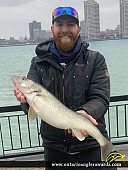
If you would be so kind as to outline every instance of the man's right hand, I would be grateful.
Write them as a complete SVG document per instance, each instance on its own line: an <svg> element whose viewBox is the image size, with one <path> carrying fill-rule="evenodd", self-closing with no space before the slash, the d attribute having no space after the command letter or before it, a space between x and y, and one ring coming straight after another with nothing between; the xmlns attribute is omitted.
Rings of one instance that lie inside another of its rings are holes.
<svg viewBox="0 0 128 170"><path fill-rule="evenodd" d="M16 96L17 100L21 102L22 103L27 103L26 97L24 95L16 86L14 89L14 95Z"/></svg>

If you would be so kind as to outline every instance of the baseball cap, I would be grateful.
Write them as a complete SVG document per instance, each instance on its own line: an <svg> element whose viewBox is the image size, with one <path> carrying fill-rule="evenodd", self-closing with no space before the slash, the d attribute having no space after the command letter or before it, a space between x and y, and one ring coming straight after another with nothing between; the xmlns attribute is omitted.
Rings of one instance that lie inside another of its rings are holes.
<svg viewBox="0 0 128 170"><path fill-rule="evenodd" d="M76 11L77 10L71 7L59 7L55 9L54 10L52 13L52 24L53 24L55 19L61 16L69 16L73 17L77 24L78 26L79 24L78 12Z"/></svg>

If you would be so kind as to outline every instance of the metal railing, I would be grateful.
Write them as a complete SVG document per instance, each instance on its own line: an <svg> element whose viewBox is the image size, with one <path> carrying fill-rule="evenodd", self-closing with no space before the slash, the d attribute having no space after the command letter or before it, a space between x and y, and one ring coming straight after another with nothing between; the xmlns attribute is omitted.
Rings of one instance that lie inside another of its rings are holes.
<svg viewBox="0 0 128 170"><path fill-rule="evenodd" d="M21 107L18 105L19 106L14 106L0 107L0 159L18 156L20 156L43 153L42 140L40 134L40 119L38 118L32 122L28 121L28 117L21 111ZM110 102L111 100L110 105L105 117L106 123L107 128L109 136L114 144L128 144L128 95L124 95L126 96L115 96L111 97Z"/></svg>
<svg viewBox="0 0 128 170"><path fill-rule="evenodd" d="M40 136L40 119L37 118L33 121L32 122L28 121L28 117L22 111L20 106L18 105L19 106L14 106L0 107L0 158L6 158L10 157L11 154L13 156L11 157L27 155L32 154L43 153L42 140Z"/></svg>

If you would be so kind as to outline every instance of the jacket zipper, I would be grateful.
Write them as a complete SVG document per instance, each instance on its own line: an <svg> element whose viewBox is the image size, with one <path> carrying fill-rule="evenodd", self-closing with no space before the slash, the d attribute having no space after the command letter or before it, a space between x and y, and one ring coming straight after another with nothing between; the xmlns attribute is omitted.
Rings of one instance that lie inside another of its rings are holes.
<svg viewBox="0 0 128 170"><path fill-rule="evenodd" d="M64 73L63 71L62 79L63 87L62 85L63 90L62 88L62 93L63 103L65 103L64 96L64 90L65 92L64 85ZM66 130L64 130L65 135L65 139L66 139ZM64 141L65 141L66 140L64 140Z"/></svg>
<svg viewBox="0 0 128 170"><path fill-rule="evenodd" d="M62 81L62 91L61 95L62 93L62 97L63 105L65 103L64 96L65 89L64 88L64 81L65 75L64 74L66 66L67 67L78 57L81 52L83 48L82 47L79 53L78 53L74 60L73 60L68 64L64 66L63 67ZM67 130L64 130L65 136L65 138L64 143L66 141L67 135ZM68 146L66 149L69 154L70 152Z"/></svg>
<svg viewBox="0 0 128 170"><path fill-rule="evenodd" d="M65 74L64 74L66 66L66 65L64 66L63 67L62 80L62 85L61 94L61 98L63 102L64 105L65 103L65 99L64 98L65 94L64 96L65 89L64 84ZM66 132L68 130L64 130L65 138L64 142L65 140L66 142L66 135L67 137Z"/></svg>
<svg viewBox="0 0 128 170"><path fill-rule="evenodd" d="M64 96L64 89L65 91L64 86L64 74L63 72L62 79L62 95L63 103L65 103Z"/></svg>
<svg viewBox="0 0 128 170"><path fill-rule="evenodd" d="M65 74L64 74L66 66L65 64L62 76L62 95L63 103L65 103L64 95L65 96L64 94L65 92L64 82L65 78ZM65 147L65 151L68 153L70 153L69 146L67 144ZM64 142L66 142L67 136L67 130L64 130L65 137Z"/></svg>

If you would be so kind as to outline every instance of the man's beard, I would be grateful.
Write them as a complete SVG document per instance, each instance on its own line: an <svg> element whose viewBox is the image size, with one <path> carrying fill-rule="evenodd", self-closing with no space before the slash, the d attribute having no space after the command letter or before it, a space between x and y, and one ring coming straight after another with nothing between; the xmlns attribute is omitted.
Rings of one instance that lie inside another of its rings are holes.
<svg viewBox="0 0 128 170"><path fill-rule="evenodd" d="M63 54L67 54L71 53L74 48L76 44L76 42L78 38L79 37L73 37L73 35L68 33L64 34L60 34L57 36L53 35L56 46L59 52Z"/></svg>

